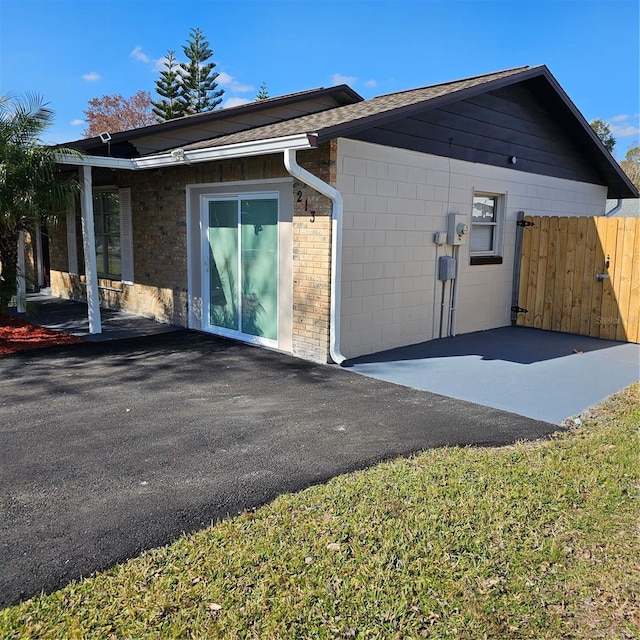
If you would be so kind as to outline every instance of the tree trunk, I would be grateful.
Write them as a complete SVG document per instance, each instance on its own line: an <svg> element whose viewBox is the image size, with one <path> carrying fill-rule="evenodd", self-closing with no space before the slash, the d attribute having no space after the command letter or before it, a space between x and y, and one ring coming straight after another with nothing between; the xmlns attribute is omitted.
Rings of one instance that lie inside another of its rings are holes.
<svg viewBox="0 0 640 640"><path fill-rule="evenodd" d="M18 262L18 248L19 232L0 228L0 313L5 312L11 300L17 294Z"/></svg>

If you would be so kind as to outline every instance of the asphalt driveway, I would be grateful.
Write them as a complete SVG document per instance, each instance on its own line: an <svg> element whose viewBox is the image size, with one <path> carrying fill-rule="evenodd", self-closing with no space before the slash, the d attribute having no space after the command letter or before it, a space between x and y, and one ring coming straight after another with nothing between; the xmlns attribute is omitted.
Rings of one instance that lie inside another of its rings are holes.
<svg viewBox="0 0 640 640"><path fill-rule="evenodd" d="M241 510L264 504L282 492L294 491L385 459L443 445L498 445L549 435L557 426L511 413L381 381L330 366L317 365L288 356L193 332L180 331L161 335L35 351L0 359L0 604L8 605L107 567Z"/></svg>

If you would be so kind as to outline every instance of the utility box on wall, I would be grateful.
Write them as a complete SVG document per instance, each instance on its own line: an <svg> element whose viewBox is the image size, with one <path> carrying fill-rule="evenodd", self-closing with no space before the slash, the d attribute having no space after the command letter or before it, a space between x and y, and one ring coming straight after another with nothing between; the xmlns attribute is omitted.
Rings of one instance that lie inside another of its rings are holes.
<svg viewBox="0 0 640 640"><path fill-rule="evenodd" d="M442 256L439 258L438 273L438 279L442 281L447 281L455 278L456 264L456 259L450 256Z"/></svg>
<svg viewBox="0 0 640 640"><path fill-rule="evenodd" d="M460 214L450 213L448 219L447 242L450 245L459 245L463 244L465 238L469 231L469 228L466 215Z"/></svg>

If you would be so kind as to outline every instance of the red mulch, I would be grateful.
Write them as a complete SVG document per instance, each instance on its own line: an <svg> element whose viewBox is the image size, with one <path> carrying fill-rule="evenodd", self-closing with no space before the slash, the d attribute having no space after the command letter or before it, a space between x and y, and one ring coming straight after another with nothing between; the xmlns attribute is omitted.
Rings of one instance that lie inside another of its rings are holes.
<svg viewBox="0 0 640 640"><path fill-rule="evenodd" d="M84 342L83 338L55 331L32 324L22 319L6 315L0 315L0 356L14 353L20 351L52 346L72 344Z"/></svg>

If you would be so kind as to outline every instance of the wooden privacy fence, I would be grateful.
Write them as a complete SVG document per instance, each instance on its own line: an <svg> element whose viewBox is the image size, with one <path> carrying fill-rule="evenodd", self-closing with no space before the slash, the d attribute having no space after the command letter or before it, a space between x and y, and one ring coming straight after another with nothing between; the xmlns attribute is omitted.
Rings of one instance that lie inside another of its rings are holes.
<svg viewBox="0 0 640 640"><path fill-rule="evenodd" d="M640 342L640 218L525 216L522 224L520 271L515 312L517 325L621 341Z"/></svg>

